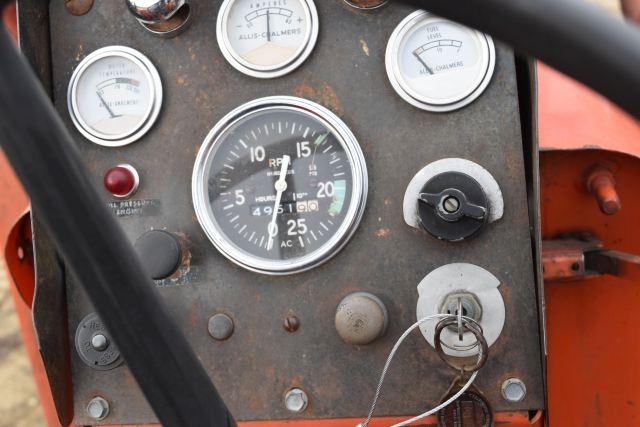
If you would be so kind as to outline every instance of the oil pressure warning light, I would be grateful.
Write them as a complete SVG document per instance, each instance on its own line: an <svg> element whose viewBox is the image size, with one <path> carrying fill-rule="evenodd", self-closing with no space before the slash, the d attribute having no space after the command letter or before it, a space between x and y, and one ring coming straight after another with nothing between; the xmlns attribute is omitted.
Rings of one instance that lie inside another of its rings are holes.
<svg viewBox="0 0 640 427"><path fill-rule="evenodd" d="M495 65L495 48L492 40L489 36L451 21L433 15L425 11L419 10L406 17L395 29L388 43L385 60L388 77L394 89L404 100L421 109L434 112L445 112L459 109L471 103L482 94L491 80Z"/></svg>
<svg viewBox="0 0 640 427"><path fill-rule="evenodd" d="M162 103L163 92L160 77L154 65L141 53L125 46L109 46L97 50L88 55L78 66L73 73L70 82L67 95L69 113L74 124L80 133L94 143L109 147L119 147L137 141L152 127L158 117Z"/></svg>
<svg viewBox="0 0 640 427"><path fill-rule="evenodd" d="M247 75L260 78L272 78L282 76L294 70L306 60L316 44L319 27L317 11L313 0L278 0L266 1L240 0L225 0L220 9L217 21L217 38L219 46L224 56L233 67Z"/></svg>

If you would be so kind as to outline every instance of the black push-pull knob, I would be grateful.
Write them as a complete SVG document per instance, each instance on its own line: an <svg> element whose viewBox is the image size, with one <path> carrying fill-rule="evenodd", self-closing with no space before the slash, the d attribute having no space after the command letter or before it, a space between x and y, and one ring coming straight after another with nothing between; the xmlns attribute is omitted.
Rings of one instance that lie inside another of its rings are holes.
<svg viewBox="0 0 640 427"><path fill-rule="evenodd" d="M474 235L480 231L489 218L489 204L484 190L476 180L465 174L457 172L446 172L435 176L424 185L419 196L418 212L421 225L425 230L437 238L446 241L458 241L466 239Z"/></svg>
<svg viewBox="0 0 640 427"><path fill-rule="evenodd" d="M152 279L157 280L164 279L174 274L180 265L182 260L182 252L180 243L176 237L170 233L162 230L151 230L140 236L136 241L134 246L143 265Z"/></svg>

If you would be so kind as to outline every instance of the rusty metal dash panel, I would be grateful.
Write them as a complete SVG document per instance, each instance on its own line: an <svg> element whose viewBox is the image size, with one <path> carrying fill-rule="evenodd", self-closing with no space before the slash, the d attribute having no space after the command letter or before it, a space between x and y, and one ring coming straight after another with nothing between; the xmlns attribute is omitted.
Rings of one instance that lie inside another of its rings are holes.
<svg viewBox="0 0 640 427"><path fill-rule="evenodd" d="M215 39L215 20L221 1L192 1L193 25L181 36L168 40L156 39L133 20L122 1L97 1L88 15L71 16L61 0L50 2L53 98L56 106L99 186L105 169L122 161L134 164L143 180L135 199L153 201L154 208L141 215L124 215L119 221L132 241L148 229L161 228L185 236L191 256L189 271L175 283L159 283L163 296L237 419L244 420L365 416L372 398L379 372L394 341L415 319L418 282L431 270L451 262L472 262L490 271L503 282L500 288L506 303L506 326L476 384L497 411L536 410L544 406L538 315L514 58L512 51L498 42L496 73L487 91L475 103L455 113L434 114L414 109L396 95L386 77L383 53L392 30L411 10L395 3L374 12L357 11L340 0L317 0L321 31L315 51L301 68L285 77L267 81L244 77L224 61ZM364 218L352 241L331 261L311 271L288 277L268 277L242 270L229 262L213 248L197 223L191 201L191 171L199 146L211 127L230 110L251 99L272 95L291 95L311 99L334 111L348 124L361 143L369 170L369 199ZM140 141L124 148L108 149L87 142L72 126L66 106L66 93L70 75L81 60L95 49L119 43L140 50L154 62L163 79L165 100L158 124ZM407 226L402 219L402 198L410 178L427 163L446 157L462 157L481 164L492 173L501 186L505 200L505 216L472 241L455 244L441 242ZM416 333L400 351L389 375L377 415L416 414L438 402L456 374L444 365L423 338ZM111 371L93 371L72 354L75 423L89 424L84 407L98 393L113 403L106 424L152 423L155 418L125 365ZM384 338L368 346L356 347L342 343L332 324L336 307L343 297L353 291L369 291L380 297L389 309L390 325ZM78 322L93 309L77 285L68 281L69 336L72 340ZM207 318L220 311L234 318L236 329L230 340L216 343L207 333ZM283 406L283 394L295 385L309 392L310 406L302 415L290 415ZM500 383L515 375L527 385L526 400L509 404L500 395ZM294 313L302 322L295 334L283 330L283 318Z"/></svg>

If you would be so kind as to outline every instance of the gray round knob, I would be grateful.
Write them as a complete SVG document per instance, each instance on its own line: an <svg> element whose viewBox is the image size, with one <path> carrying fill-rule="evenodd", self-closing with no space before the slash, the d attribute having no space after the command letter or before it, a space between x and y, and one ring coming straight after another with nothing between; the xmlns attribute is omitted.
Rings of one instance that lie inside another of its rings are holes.
<svg viewBox="0 0 640 427"><path fill-rule="evenodd" d="M337 331L340 336L346 343L354 345L365 345L374 341L383 335L386 329L388 321L388 316L386 308L382 301L373 294L366 292L356 292L345 297L340 303L337 308L335 318L335 326Z"/></svg>

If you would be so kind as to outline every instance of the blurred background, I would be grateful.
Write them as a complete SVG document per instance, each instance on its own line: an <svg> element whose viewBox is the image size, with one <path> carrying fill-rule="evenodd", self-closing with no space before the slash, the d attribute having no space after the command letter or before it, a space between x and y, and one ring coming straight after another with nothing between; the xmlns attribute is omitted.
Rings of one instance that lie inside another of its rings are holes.
<svg viewBox="0 0 640 427"><path fill-rule="evenodd" d="M29 360L23 346L17 317L14 311L14 304L7 280L4 263L0 260L0 427L37 427L46 425L43 416L31 371ZM608 13L621 14L619 0L587 0L602 6ZM7 212L0 212L0 218L7 215Z"/></svg>

